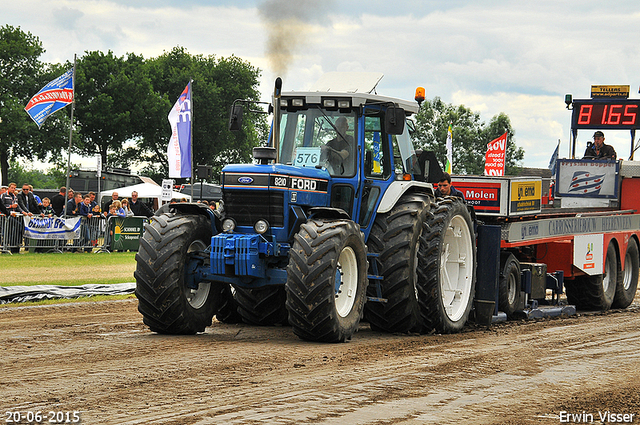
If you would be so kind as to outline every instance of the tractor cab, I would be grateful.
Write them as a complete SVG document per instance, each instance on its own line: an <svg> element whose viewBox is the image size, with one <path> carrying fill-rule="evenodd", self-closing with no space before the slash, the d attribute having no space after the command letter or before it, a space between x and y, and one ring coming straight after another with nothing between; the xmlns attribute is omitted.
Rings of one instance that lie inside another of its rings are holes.
<svg viewBox="0 0 640 425"><path fill-rule="evenodd" d="M269 146L255 149L254 156L258 165L229 165L223 169L223 196L226 216L243 227L237 231L249 232L260 214L269 213L268 225L281 241L290 240L296 230L295 220L303 221L312 214L328 214L348 218L358 223L367 236L377 209L391 183L413 181L412 175L421 173L406 123L406 117L419 111L416 103L371 94L382 75L377 73L332 73L315 84L311 91L278 93L274 94L274 123L272 127ZM232 123L239 118L232 113Z"/></svg>

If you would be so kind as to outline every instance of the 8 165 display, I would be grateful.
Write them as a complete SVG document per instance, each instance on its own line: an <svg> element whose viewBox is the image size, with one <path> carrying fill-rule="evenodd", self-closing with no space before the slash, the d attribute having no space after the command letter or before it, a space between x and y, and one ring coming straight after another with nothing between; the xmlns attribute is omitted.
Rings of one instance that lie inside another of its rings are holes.
<svg viewBox="0 0 640 425"><path fill-rule="evenodd" d="M572 124L572 128L577 129L635 129L639 127L640 103L640 99L593 99L589 100L573 100Z"/></svg>

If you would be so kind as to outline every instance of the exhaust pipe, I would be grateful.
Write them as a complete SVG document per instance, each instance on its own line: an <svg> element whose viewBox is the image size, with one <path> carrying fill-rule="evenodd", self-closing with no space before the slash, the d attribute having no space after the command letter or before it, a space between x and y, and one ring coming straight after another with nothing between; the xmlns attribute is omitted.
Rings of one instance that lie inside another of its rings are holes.
<svg viewBox="0 0 640 425"><path fill-rule="evenodd" d="M275 81L275 85L273 98L274 102L274 112L272 134L272 141L271 146L275 148L276 152L275 159L276 164L280 162L279 157L280 128L281 116L280 103L282 88L282 79L278 76Z"/></svg>

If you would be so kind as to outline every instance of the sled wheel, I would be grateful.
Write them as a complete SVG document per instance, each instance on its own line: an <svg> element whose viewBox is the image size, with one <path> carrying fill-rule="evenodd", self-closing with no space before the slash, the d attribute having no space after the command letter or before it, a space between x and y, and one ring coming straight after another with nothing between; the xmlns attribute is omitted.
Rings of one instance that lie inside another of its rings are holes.
<svg viewBox="0 0 640 425"><path fill-rule="evenodd" d="M614 308L627 308L634 300L636 293L638 284L640 260L639 255L638 245L635 239L629 239L625 256L624 268L618 277L614 299L612 306Z"/></svg>
<svg viewBox="0 0 640 425"><path fill-rule="evenodd" d="M511 319L519 306L521 292L521 271L519 262L513 254L502 255L501 262L501 270L499 284L499 310L505 313Z"/></svg>
<svg viewBox="0 0 640 425"><path fill-rule="evenodd" d="M585 275L576 277L573 282L569 281L565 282L567 300L569 304L574 304L578 310L608 310L612 305L616 290L617 276L620 266L617 257L615 246L610 242L607 251L604 268L604 275Z"/></svg>

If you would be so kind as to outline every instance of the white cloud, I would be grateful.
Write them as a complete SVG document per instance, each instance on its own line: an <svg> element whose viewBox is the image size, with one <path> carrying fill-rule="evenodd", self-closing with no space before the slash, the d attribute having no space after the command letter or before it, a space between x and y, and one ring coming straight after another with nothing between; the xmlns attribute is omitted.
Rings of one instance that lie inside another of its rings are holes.
<svg viewBox="0 0 640 425"><path fill-rule="evenodd" d="M576 99L589 97L590 84L631 84L633 96L639 84L640 54L640 9L635 0L604 3L594 0L563 2L544 0L533 2L512 2L504 0L477 2L434 0L385 2L380 0L356 0L347 2L331 2L303 16L306 26L288 38L299 36L305 43L294 49L284 77L284 90L305 90L325 71L378 71L386 75L377 88L380 94L412 99L416 85L425 87L429 98L437 96L450 103L460 103L481 112L484 122L501 111L509 115L516 133L516 142L525 149L525 166L545 167L558 139L562 140L561 152L568 152L570 116L563 103L564 93L572 93ZM244 0L211 2L192 0L179 4L163 1L83 0L24 0L18 3L0 0L6 22L39 36L47 52L42 59L51 62L64 62L88 50L114 51L117 56L132 52L151 58L180 44L193 54L225 56L234 54L263 69L260 87L264 101L270 98L276 73L265 56L267 32L258 11L265 2ZM627 132L608 132L607 137L621 156L628 156L630 140ZM580 132L577 151L580 156L591 133ZM286 4L281 0L269 0L273 5Z"/></svg>

